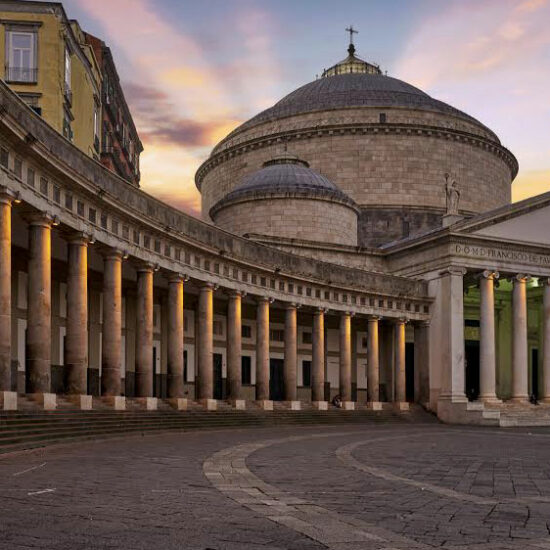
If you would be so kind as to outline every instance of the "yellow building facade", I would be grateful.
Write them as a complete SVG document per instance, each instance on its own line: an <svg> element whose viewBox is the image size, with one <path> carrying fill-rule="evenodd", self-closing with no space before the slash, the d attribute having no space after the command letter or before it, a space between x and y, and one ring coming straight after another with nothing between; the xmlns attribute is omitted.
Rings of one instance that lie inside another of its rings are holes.
<svg viewBox="0 0 550 550"><path fill-rule="evenodd" d="M0 55L5 61L0 67L0 77L33 109L37 112L54 128L91 157L99 158L100 149L101 99L101 74L94 54L77 22L68 20L61 3L12 1L2 3L0 7Z"/></svg>

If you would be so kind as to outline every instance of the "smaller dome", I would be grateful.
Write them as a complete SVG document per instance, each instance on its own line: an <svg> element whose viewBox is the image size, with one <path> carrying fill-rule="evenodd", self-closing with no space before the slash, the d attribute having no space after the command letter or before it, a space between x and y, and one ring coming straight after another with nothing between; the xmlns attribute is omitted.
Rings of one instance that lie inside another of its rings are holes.
<svg viewBox="0 0 550 550"><path fill-rule="evenodd" d="M357 73L361 74L382 74L380 67L376 64L367 62L355 55L355 47L353 43L350 43L348 50L348 57L329 68L324 70L322 76L324 78L337 75Z"/></svg>
<svg viewBox="0 0 550 550"><path fill-rule="evenodd" d="M262 168L246 177L241 184L214 205L209 212L212 219L218 211L231 203L247 199L288 196L330 200L345 204L359 211L354 201L344 193L329 179L310 168L307 162L285 153L284 155L272 158L264 163Z"/></svg>

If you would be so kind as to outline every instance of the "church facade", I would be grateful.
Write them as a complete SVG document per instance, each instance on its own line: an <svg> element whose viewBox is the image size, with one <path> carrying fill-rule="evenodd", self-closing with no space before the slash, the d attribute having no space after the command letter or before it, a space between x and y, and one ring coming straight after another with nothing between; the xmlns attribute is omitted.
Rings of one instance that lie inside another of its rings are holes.
<svg viewBox="0 0 550 550"><path fill-rule="evenodd" d="M470 116L383 72L357 57L352 43L347 58L244 124L219 143L197 172L196 183L202 195L202 221L179 211L127 183L79 151L24 104L6 85L0 83L0 395L3 409L14 409L29 401L49 409L70 402L86 409L100 404L124 409L130 401L151 410L163 399L175 408L232 406L289 407L313 406L324 410L337 395L346 409L394 407L403 411L416 402L448 422L506 425L548 422L550 391L550 240L547 229L550 193L511 205L511 185L518 171L518 162L489 128Z"/></svg>

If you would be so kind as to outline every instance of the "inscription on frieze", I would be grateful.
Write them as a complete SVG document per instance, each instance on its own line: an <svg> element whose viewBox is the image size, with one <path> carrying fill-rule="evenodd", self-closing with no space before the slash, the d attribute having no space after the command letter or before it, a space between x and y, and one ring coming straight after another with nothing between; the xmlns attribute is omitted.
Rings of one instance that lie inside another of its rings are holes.
<svg viewBox="0 0 550 550"><path fill-rule="evenodd" d="M453 254L467 257L520 263L541 266L550 266L550 256L518 250L498 248L499 247L488 247L473 245L455 244L453 248Z"/></svg>

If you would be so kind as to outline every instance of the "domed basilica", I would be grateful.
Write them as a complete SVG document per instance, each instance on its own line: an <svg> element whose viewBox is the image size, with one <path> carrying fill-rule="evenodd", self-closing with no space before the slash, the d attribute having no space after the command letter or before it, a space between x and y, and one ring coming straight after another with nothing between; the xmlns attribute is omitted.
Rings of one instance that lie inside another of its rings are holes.
<svg viewBox="0 0 550 550"><path fill-rule="evenodd" d="M506 425L550 423L550 193L511 204L511 188L519 164L494 133L480 121L361 60L351 43L346 58L243 124L218 143L195 175L202 199L202 221L151 196L112 173L53 128L0 80L0 408L13 410L26 401L50 410L69 401L75 406L154 409L162 398L173 408L327 409L333 401L345 409L397 410L406 415L411 407L429 409L445 422Z"/></svg>

